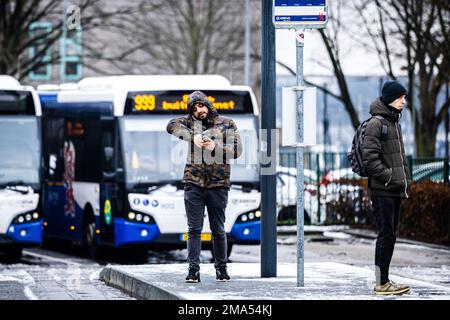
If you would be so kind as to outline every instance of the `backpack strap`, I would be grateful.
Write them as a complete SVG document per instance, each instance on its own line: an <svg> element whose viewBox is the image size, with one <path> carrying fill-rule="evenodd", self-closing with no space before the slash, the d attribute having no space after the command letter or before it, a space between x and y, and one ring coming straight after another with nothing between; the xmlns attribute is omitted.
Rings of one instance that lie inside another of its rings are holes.
<svg viewBox="0 0 450 320"><path fill-rule="evenodd" d="M388 132L388 124L387 120L383 117L379 115L375 115L374 118L376 118L381 121L382 125L381 135L381 139L382 141L386 141L387 140Z"/></svg>

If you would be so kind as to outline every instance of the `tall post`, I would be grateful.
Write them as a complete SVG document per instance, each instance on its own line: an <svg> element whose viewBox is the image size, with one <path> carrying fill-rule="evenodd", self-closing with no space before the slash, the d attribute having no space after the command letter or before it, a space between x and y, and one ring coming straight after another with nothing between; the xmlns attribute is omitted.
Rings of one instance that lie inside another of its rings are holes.
<svg viewBox="0 0 450 320"><path fill-rule="evenodd" d="M60 53L61 57L60 70L60 81L65 83L66 79L66 50L67 28L67 16L68 2L69 1L65 0L63 2L63 23L62 25L63 29L62 34L62 38L60 41Z"/></svg>
<svg viewBox="0 0 450 320"><path fill-rule="evenodd" d="M251 29L250 31L251 23L251 19L250 0L245 0L245 54L245 65L244 84L248 86L250 86L250 69L251 61L250 57Z"/></svg>
<svg viewBox="0 0 450 320"><path fill-rule="evenodd" d="M297 140L299 144L296 148L297 184L297 257L298 261L297 266L297 287L304 287L304 176L303 171L304 171L303 120L303 90L301 89L296 91L297 97ZM297 87L304 87L303 76L303 58L304 36L304 30L297 30L296 51L297 62L296 73L296 81Z"/></svg>
<svg viewBox="0 0 450 320"><path fill-rule="evenodd" d="M444 182L449 183L449 169L450 171L449 165L449 161L450 157L449 152L449 139L450 119L450 110L447 110L445 121L445 154L444 175ZM449 83L447 80L446 87L446 101L448 104L449 98L450 100L449 93Z"/></svg>
<svg viewBox="0 0 450 320"><path fill-rule="evenodd" d="M273 1L269 0L262 0L262 65L261 110L261 118L262 130L266 132L267 141L261 141L261 151L271 152L272 148L272 129L275 129L276 114L275 89L275 29L272 20ZM276 230L277 224L276 201L276 174L261 174L261 209L262 213L261 218L261 277L275 277L277 272L277 255ZM262 167L276 166L275 162L267 164L261 164ZM276 160L276 155L270 154L271 162Z"/></svg>

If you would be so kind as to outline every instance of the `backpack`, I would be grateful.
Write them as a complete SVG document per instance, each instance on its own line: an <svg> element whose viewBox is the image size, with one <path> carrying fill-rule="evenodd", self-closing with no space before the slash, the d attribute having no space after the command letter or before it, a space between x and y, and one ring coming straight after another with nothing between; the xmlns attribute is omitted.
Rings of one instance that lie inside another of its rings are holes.
<svg viewBox="0 0 450 320"><path fill-rule="evenodd" d="M362 122L358 127L355 134L352 142L351 151L347 155L352 171L356 173L362 177L367 177L369 176L365 170L364 165L362 159L362 146L364 141L365 135L365 131L368 123L372 118L376 118L380 120L382 124L381 137L381 141L385 141L387 139L388 129L388 124L386 119L381 116L377 115L370 118Z"/></svg>

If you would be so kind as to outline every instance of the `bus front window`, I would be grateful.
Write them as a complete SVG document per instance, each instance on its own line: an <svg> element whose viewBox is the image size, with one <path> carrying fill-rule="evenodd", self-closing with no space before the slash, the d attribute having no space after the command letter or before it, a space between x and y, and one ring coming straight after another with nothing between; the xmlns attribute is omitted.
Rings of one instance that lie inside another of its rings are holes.
<svg viewBox="0 0 450 320"><path fill-rule="evenodd" d="M0 121L0 185L9 183L13 181L19 181L28 184L39 184L40 146L37 119L31 116L1 116Z"/></svg>
<svg viewBox="0 0 450 320"><path fill-rule="evenodd" d="M182 179L187 150L187 145L181 141L176 141L165 131L165 127L155 131L156 122L152 119L123 119L122 124L122 135L126 174L127 183L131 185L142 183L178 182Z"/></svg>

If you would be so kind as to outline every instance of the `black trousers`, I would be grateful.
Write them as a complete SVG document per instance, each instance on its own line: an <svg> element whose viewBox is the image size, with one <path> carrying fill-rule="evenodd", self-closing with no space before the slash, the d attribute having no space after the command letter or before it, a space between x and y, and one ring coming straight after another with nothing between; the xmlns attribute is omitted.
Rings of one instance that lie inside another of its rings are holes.
<svg viewBox="0 0 450 320"><path fill-rule="evenodd" d="M228 188L223 187L211 188L203 188L189 183L184 186L184 199L186 212L188 223L188 239L187 244L189 268L199 269L201 248L201 234L203 227L205 206L207 209L213 240L213 246L215 261L215 268L226 266L227 260L227 239L224 226L225 222L225 211L228 199Z"/></svg>
<svg viewBox="0 0 450 320"><path fill-rule="evenodd" d="M373 211L375 216L378 235L376 243L375 257L376 275L376 279L377 285L382 285L389 281L389 268L393 254L395 245L402 198L399 197L371 196Z"/></svg>

